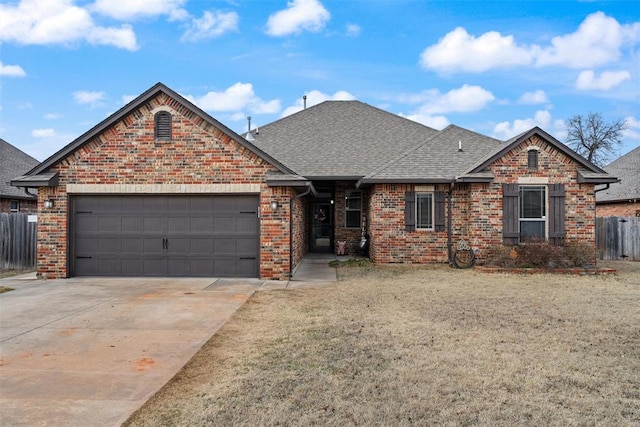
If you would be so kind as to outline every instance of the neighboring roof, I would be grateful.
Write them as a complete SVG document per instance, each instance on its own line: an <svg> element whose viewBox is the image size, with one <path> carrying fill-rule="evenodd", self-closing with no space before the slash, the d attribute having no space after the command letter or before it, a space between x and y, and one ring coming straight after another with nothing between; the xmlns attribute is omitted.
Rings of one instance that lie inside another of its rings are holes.
<svg viewBox="0 0 640 427"><path fill-rule="evenodd" d="M358 101L326 101L259 128L251 133L255 145L279 160L298 174L308 178L332 179L341 178L358 179L379 168L408 150L436 135L438 131L418 123Z"/></svg>
<svg viewBox="0 0 640 427"><path fill-rule="evenodd" d="M129 114L137 109L145 103L162 93L166 94L176 100L191 112L222 131L228 135L236 142L274 166L283 173L291 173L291 171L281 163L218 121L186 99L162 83L158 83L114 113L53 155L31 170L25 175L35 175L46 172L60 161L86 144L102 132L122 119ZM20 184L19 180L15 180L17 184Z"/></svg>
<svg viewBox="0 0 640 427"><path fill-rule="evenodd" d="M36 199L26 194L24 190L10 186L10 181L17 176L24 174L39 164L39 161L20 150L2 139L0 139L0 197L6 198L29 199Z"/></svg>
<svg viewBox="0 0 640 427"><path fill-rule="evenodd" d="M621 181L618 183L612 183L607 190L598 191L596 194L596 203L635 200L640 200L640 146L604 167L604 170L616 177Z"/></svg>
<svg viewBox="0 0 640 427"><path fill-rule="evenodd" d="M430 139L408 151L398 158L367 175L359 183L368 184L386 182L423 182L427 183L446 182L452 182L470 166L475 163L491 150L504 145L501 141L454 125L449 125ZM477 179L485 181L493 177L485 174L477 174Z"/></svg>

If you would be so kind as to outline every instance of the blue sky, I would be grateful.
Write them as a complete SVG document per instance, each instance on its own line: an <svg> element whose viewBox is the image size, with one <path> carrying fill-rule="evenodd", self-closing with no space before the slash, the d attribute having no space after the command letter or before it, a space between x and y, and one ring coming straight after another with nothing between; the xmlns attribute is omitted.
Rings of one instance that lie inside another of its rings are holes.
<svg viewBox="0 0 640 427"><path fill-rule="evenodd" d="M355 99L440 129L451 123L504 140L538 125L563 142L566 133L563 121L573 115L600 111L608 121L624 117L629 125L619 155L640 145L640 4L636 1L532 1L304 0L277 1L131 0L0 0L0 137L42 161L159 81L186 97L238 133L246 131L246 116L251 116L255 128L302 109L302 96L307 94L309 106L330 99Z"/></svg>

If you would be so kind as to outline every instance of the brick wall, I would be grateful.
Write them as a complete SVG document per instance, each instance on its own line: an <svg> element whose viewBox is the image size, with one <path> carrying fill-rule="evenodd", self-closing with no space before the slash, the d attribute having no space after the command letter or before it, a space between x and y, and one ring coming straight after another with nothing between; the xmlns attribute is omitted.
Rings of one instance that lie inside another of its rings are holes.
<svg viewBox="0 0 640 427"><path fill-rule="evenodd" d="M491 246L502 244L502 184L523 181L543 181L549 184L565 183L565 218L566 240L570 242L580 241L595 246L595 207L594 186L590 184L577 184L578 165L541 139L532 137L497 160L489 167L496 177L492 183L455 184L452 194L452 244L460 238L466 239L472 246L480 250L478 257L482 261L485 250ZM415 191L415 185L386 184L373 186L368 204L370 212L371 256L376 263L430 263L447 261L447 231L439 232L425 230L405 232L404 205L405 191ZM535 172L527 169L527 151L532 147L537 147L539 166ZM434 190L449 193L448 185L437 185ZM445 213L448 208L446 200Z"/></svg>
<svg viewBox="0 0 640 427"><path fill-rule="evenodd" d="M266 279L287 279L289 271L289 209L290 189L270 188L264 184L265 173L276 169L233 140L219 129L194 114L180 103L161 93L110 127L60 162L53 169L60 173L59 187L39 189L38 258L38 273L48 277L67 277L67 249L68 245L67 208L68 197L66 190L68 184L192 184L258 184L260 189L261 237L260 248L260 276ZM166 106L171 108L173 132L172 141L155 141L154 136L154 112ZM53 209L43 210L42 202L52 198L56 204ZM282 207L276 213L268 205L276 199Z"/></svg>
<svg viewBox="0 0 640 427"><path fill-rule="evenodd" d="M23 213L32 214L37 213L37 200L15 199L10 199L0 198L0 213L11 213L11 200L18 200L19 206L19 212Z"/></svg>
<svg viewBox="0 0 640 427"><path fill-rule="evenodd" d="M367 232L368 228L368 221L369 191L361 189L356 189L354 181L339 181L335 183L334 204L334 253L337 253L338 241L347 241L346 249L348 254L352 255L356 252L363 232ZM346 228L346 221L345 213L346 205L346 198L350 191L361 191L362 195L362 220L361 227L357 228Z"/></svg>
<svg viewBox="0 0 640 427"><path fill-rule="evenodd" d="M299 199L294 197L292 202L293 208L293 249L293 264L292 268L295 268L308 251L309 245L309 230L308 203L308 199Z"/></svg>
<svg viewBox="0 0 640 427"><path fill-rule="evenodd" d="M640 216L640 200L635 202L610 203L606 204L596 204L596 213L598 217L619 216L632 216Z"/></svg>

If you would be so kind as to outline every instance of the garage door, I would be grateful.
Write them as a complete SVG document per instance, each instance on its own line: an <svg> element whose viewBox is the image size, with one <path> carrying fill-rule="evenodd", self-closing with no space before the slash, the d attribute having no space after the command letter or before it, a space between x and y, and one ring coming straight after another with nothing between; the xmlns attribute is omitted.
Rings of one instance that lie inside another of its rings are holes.
<svg viewBox="0 0 640 427"><path fill-rule="evenodd" d="M71 274L77 276L137 276L224 277L257 277L259 273L259 241L258 196L77 196L71 199L72 218L71 227Z"/></svg>

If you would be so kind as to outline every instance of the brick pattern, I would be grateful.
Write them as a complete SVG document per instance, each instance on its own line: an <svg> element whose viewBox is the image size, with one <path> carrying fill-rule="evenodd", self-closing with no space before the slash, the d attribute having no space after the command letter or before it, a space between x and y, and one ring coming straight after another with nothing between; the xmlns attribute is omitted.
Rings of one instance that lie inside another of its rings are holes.
<svg viewBox="0 0 640 427"><path fill-rule="evenodd" d="M15 199L10 199L0 198L0 213L11 213L11 200L18 200L19 206L19 212L23 213L32 214L37 213L37 203L35 200Z"/></svg>
<svg viewBox="0 0 640 427"><path fill-rule="evenodd" d="M596 204L596 213L598 217L618 216L625 217L631 217L635 216L640 217L640 200L635 202L616 203L602 204Z"/></svg>
<svg viewBox="0 0 640 427"><path fill-rule="evenodd" d="M129 185L186 184L259 184L261 224L260 277L267 279L287 279L289 272L289 200L291 196L289 189L268 187L264 184L266 173L276 169L253 153L234 141L231 137L185 108L181 103L166 95L160 94L113 125L58 163L54 168L60 175L60 185L55 188L43 188L39 189L38 260L38 274L51 278L67 276L68 237L67 218L67 184L125 184ZM154 108L169 107L173 115L173 139L169 141L155 141L154 136ZM46 199L52 199L56 202L53 209L44 210L42 204ZM269 204L275 199L282 207L274 213Z"/></svg>
<svg viewBox="0 0 640 427"><path fill-rule="evenodd" d="M309 204L307 199L294 198L292 202L293 208L292 226L293 228L293 268L298 265L308 251L309 245L309 217L307 213Z"/></svg>
<svg viewBox="0 0 640 427"><path fill-rule="evenodd" d="M483 255L490 246L502 244L502 183L517 183L520 178L546 179L549 184L565 183L565 225L567 242L578 241L594 246L595 257L595 197L593 184L577 184L577 164L541 139L533 137L506 153L489 167L495 176L494 182L487 184L481 183L457 184L452 191L452 243L463 237L475 248L479 249L478 258L482 263ZM368 203L370 212L371 256L376 263L428 263L448 261L447 232L420 230L405 232L404 205L405 192L416 189L412 184L385 184L373 186ZM532 146L539 147L538 162L538 170L528 170L527 153ZM437 185L435 190L449 192L448 186ZM449 209L446 200L445 212Z"/></svg>
<svg viewBox="0 0 640 427"><path fill-rule="evenodd" d="M339 181L335 183L334 204L334 253L337 252L338 245L338 241L347 241L346 248L347 254L352 255L356 253L363 232L367 232L368 228L368 207L369 191L362 189L356 189L354 181ZM361 191L362 195L362 220L360 228L346 228L346 198L349 193L357 190Z"/></svg>

